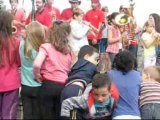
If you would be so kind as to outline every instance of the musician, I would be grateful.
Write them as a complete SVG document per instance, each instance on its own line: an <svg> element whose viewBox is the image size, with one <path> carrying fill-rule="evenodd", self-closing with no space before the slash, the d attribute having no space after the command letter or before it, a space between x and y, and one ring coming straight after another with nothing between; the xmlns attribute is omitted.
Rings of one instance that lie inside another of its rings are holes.
<svg viewBox="0 0 160 120"><path fill-rule="evenodd" d="M58 8L54 7L53 6L54 0L46 0L45 9L47 15L48 13L48 15L47 19L50 27L51 23L58 19L60 19L60 10Z"/></svg>
<svg viewBox="0 0 160 120"><path fill-rule="evenodd" d="M102 32L102 27L105 21L105 17L103 12L101 11L100 6L100 1L98 0L91 0L91 3L92 9L88 11L85 15L84 19L89 22L96 28L97 28L97 31L95 31L96 35L90 34L88 36L89 44L98 49L99 49L99 43L102 37L101 30Z"/></svg>
<svg viewBox="0 0 160 120"><path fill-rule="evenodd" d="M73 18L70 23L71 27L71 33L69 37L70 47L71 45L72 50L75 54L77 56L80 49L82 47L89 44L88 42L87 35L90 29L90 24L85 21L83 21L83 17L84 13L80 8L75 8L73 11L73 15L72 19Z"/></svg>
<svg viewBox="0 0 160 120"><path fill-rule="evenodd" d="M127 41L124 41L129 45L125 45L125 49L127 49L135 55L135 57L137 56L137 52L138 40L136 38L136 33L137 33L139 32L137 27L135 19L133 15L134 6L129 4L129 3L122 5L119 10L120 10L120 13L125 14L129 16L129 20L128 24L125 24L124 27L124 31L122 31L126 34L121 33L124 35L127 35L125 36Z"/></svg>
<svg viewBox="0 0 160 120"><path fill-rule="evenodd" d="M47 20L49 19L45 19L51 16L45 11L45 0L36 0L36 6L37 10L36 11L32 11L35 9L32 9L32 10L28 17L26 21L26 25L28 25L32 20L33 14L35 14L35 20L36 20L42 24L43 25L47 27L49 27L51 23Z"/></svg>
<svg viewBox="0 0 160 120"><path fill-rule="evenodd" d="M15 35L19 40L21 38L22 34L21 30L22 32L22 28L23 30L25 26L25 10L22 8L19 9L17 8L18 4L18 0L9 0L9 2L11 6L11 10L8 11L13 15L13 26L15 26L17 30L15 34Z"/></svg>
<svg viewBox="0 0 160 120"><path fill-rule="evenodd" d="M71 5L71 7L69 8L64 9L61 14L61 19L63 20L70 21L73 15L73 9L79 7L80 3L81 5L81 0L69 0L69 2Z"/></svg>

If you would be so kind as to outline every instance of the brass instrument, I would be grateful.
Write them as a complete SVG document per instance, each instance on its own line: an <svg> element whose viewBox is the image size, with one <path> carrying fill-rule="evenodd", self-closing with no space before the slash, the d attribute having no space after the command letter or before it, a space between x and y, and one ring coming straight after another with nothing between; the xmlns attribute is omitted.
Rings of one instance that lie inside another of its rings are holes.
<svg viewBox="0 0 160 120"><path fill-rule="evenodd" d="M122 26L128 24L130 21L130 17L126 14L121 14L117 15L115 19L115 23L120 26Z"/></svg>
<svg viewBox="0 0 160 120"><path fill-rule="evenodd" d="M127 49L129 44L129 40L127 38L127 32L125 30L125 25L129 24L130 22L130 17L126 14L120 14L116 16L115 21L115 22L119 27L121 34L121 39L120 43L121 43L123 48L126 49Z"/></svg>
<svg viewBox="0 0 160 120"><path fill-rule="evenodd" d="M12 33L14 36L17 32L17 27L16 26L12 26Z"/></svg>

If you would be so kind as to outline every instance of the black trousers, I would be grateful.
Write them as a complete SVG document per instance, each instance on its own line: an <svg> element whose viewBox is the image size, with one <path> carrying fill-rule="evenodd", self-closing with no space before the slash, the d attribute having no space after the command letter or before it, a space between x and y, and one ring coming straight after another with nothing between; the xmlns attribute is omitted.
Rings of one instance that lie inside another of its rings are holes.
<svg viewBox="0 0 160 120"><path fill-rule="evenodd" d="M60 95L62 90L64 86L63 84L55 83L57 82L49 81L45 80L42 84L40 91L40 99L41 109L40 107L41 113L41 119L59 119L61 107L60 100Z"/></svg>
<svg viewBox="0 0 160 120"><path fill-rule="evenodd" d="M40 119L40 109L39 105L40 107L39 98L39 93L40 87L31 87L23 85L22 84L21 95L22 102L23 108L23 118L26 119Z"/></svg>

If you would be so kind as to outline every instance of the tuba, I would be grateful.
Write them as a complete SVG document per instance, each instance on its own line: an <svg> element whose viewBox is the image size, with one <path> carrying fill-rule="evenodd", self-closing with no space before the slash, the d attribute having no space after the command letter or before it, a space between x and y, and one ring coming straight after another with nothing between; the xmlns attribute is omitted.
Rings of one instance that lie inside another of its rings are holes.
<svg viewBox="0 0 160 120"><path fill-rule="evenodd" d="M123 48L126 49L127 49L129 45L129 41L127 37L127 32L125 30L125 25L126 25L130 23L130 19L132 19L126 14L120 14L116 16L115 21L115 22L119 27L121 34L121 39L120 43L121 43Z"/></svg>
<svg viewBox="0 0 160 120"><path fill-rule="evenodd" d="M115 23L120 26L122 26L128 24L130 21L130 17L126 14L121 14L117 15L115 19Z"/></svg>

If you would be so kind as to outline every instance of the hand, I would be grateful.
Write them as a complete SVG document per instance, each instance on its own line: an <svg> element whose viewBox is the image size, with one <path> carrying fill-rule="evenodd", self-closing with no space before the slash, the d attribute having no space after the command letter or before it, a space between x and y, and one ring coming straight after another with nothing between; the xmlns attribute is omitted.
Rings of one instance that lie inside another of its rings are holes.
<svg viewBox="0 0 160 120"><path fill-rule="evenodd" d="M95 39L93 39L92 42L93 45L97 44L97 40Z"/></svg>
<svg viewBox="0 0 160 120"><path fill-rule="evenodd" d="M35 80L39 82L40 83L42 83L43 80L41 75L39 74L37 74Z"/></svg>

